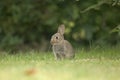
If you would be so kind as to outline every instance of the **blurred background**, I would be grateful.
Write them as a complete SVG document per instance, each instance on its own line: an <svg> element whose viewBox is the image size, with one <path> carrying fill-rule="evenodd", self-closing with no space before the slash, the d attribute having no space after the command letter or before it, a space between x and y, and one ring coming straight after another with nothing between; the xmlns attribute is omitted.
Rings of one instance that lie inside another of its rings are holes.
<svg viewBox="0 0 120 80"><path fill-rule="evenodd" d="M118 0L1 0L0 3L0 50L3 51L9 50L13 52L18 51L22 51L32 49L43 51L47 51L49 49L50 45L49 41L50 41L51 36L55 33L56 33L57 29L60 24L65 24L66 28L65 34L65 38L70 41L73 45L74 47L78 47L82 46L89 47L92 45L109 45L113 46L120 43L120 1Z"/></svg>

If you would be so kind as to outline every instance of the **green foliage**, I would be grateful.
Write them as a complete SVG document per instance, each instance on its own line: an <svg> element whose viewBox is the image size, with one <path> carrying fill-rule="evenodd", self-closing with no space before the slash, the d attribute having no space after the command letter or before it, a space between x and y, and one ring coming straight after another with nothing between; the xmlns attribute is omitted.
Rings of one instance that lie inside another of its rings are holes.
<svg viewBox="0 0 120 80"><path fill-rule="evenodd" d="M113 0L113 5L112 3L113 6L118 5L120 6L120 0Z"/></svg>
<svg viewBox="0 0 120 80"><path fill-rule="evenodd" d="M67 25L66 26L66 30L65 37L70 40L78 44L80 41L80 45L82 43L89 43L87 42L92 41L95 43L102 41L104 44L104 42L113 43L119 43L120 39L119 33L113 34L115 33L111 34L110 31L114 29L116 26L120 24L120 9L119 2L114 1L110 0L72 0L74 1L66 0L53 0L55 1L49 0L42 0L44 1L38 0L1 0L0 5L0 43L1 48L8 48L12 46L27 45L38 45L42 46L44 45L40 45L43 39L49 41L51 36L52 35L56 32L58 25L63 24Z"/></svg>

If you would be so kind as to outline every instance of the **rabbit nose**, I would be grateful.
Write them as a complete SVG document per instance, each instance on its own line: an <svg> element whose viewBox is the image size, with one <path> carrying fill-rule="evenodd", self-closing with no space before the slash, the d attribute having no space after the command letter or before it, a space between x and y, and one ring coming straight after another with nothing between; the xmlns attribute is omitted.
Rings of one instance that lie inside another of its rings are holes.
<svg viewBox="0 0 120 80"><path fill-rule="evenodd" d="M51 39L50 43L53 44L54 43L54 39Z"/></svg>

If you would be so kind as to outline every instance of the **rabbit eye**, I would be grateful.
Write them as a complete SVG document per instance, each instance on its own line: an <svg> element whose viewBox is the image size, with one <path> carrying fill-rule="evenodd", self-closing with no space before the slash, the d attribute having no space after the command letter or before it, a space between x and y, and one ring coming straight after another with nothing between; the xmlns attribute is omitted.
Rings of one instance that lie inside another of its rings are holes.
<svg viewBox="0 0 120 80"><path fill-rule="evenodd" d="M58 37L55 38L58 39Z"/></svg>

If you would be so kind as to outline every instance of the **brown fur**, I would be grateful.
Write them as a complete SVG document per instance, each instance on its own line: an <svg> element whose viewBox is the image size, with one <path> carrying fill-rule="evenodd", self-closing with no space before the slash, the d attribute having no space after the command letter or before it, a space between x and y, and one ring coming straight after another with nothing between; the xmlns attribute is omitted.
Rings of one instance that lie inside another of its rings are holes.
<svg viewBox="0 0 120 80"><path fill-rule="evenodd" d="M74 50L71 44L66 40L64 40L64 35L63 35L65 30L65 26L63 24L58 27L58 32L54 34L51 38L51 41L50 41L52 45L53 52L56 59L61 59L68 58L69 59L74 58L75 55Z"/></svg>

